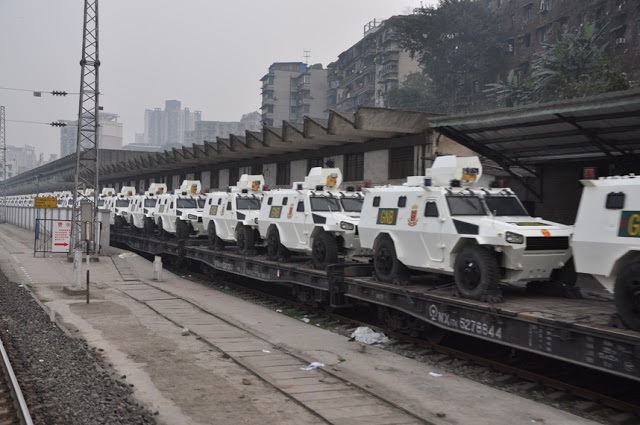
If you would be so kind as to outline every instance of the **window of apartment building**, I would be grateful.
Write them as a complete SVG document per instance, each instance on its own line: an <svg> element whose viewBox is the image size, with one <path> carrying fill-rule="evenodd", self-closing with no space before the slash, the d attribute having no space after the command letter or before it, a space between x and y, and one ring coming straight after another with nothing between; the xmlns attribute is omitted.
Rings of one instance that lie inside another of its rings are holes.
<svg viewBox="0 0 640 425"><path fill-rule="evenodd" d="M237 167L233 167L229 168L229 185L235 185L236 183L239 179L239 168Z"/></svg>
<svg viewBox="0 0 640 425"><path fill-rule="evenodd" d="M307 84L310 83L310 75L304 75L303 78L303 83Z"/></svg>
<svg viewBox="0 0 640 425"><path fill-rule="evenodd" d="M295 106L291 106L290 109L290 113L292 114L296 114L297 112L297 107Z"/></svg>
<svg viewBox="0 0 640 425"><path fill-rule="evenodd" d="M532 19L532 6L534 6L530 3L523 7L523 14L524 22L530 22Z"/></svg>
<svg viewBox="0 0 640 425"><path fill-rule="evenodd" d="M281 162L277 162L276 167L276 185L291 185L291 180L290 176L291 174L290 161L283 161Z"/></svg>
<svg viewBox="0 0 640 425"><path fill-rule="evenodd" d="M313 158L307 160L307 173L312 169L310 168L319 167L323 167L324 162L324 158Z"/></svg>
<svg viewBox="0 0 640 425"><path fill-rule="evenodd" d="M503 3L503 0L496 0L496 3L498 8L502 7Z"/></svg>
<svg viewBox="0 0 640 425"><path fill-rule="evenodd" d="M550 9L551 1L549 0L540 0L540 11L541 13L546 12Z"/></svg>
<svg viewBox="0 0 640 425"><path fill-rule="evenodd" d="M560 33L563 34L568 33L569 31L568 17L562 17L557 21L559 26Z"/></svg>
<svg viewBox="0 0 640 425"><path fill-rule="evenodd" d="M472 93L474 94L478 94L480 91L480 83L478 80L474 80L472 84Z"/></svg>
<svg viewBox="0 0 640 425"><path fill-rule="evenodd" d="M350 181L363 180L364 176L364 153L357 153L355 154L348 154L344 156L344 177L345 181Z"/></svg>
<svg viewBox="0 0 640 425"><path fill-rule="evenodd" d="M505 52L509 55L513 55L515 51L515 44L514 39L508 39L506 42L505 48Z"/></svg>
<svg viewBox="0 0 640 425"><path fill-rule="evenodd" d="M531 37L530 33L527 33L522 36L521 36L519 40L520 42L525 48L529 48L531 44Z"/></svg>
<svg viewBox="0 0 640 425"><path fill-rule="evenodd" d="M410 175L414 175L414 146L409 146L407 147L389 149L389 179L403 179Z"/></svg>
<svg viewBox="0 0 640 425"><path fill-rule="evenodd" d="M546 25L548 26L541 27L536 30L536 35L538 43L549 43L551 40L552 33L552 29L551 25Z"/></svg>

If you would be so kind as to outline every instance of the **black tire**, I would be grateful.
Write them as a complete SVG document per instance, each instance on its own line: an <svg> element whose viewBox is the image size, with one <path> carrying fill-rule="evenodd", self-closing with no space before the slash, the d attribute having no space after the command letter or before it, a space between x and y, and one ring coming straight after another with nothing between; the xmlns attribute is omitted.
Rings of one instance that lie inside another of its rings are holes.
<svg viewBox="0 0 640 425"><path fill-rule="evenodd" d="M215 224L213 221L210 221L208 225L207 231L207 235L210 248L214 250L220 250L224 249L225 244L223 240L218 237L217 234Z"/></svg>
<svg viewBox="0 0 640 425"><path fill-rule="evenodd" d="M470 245L463 248L457 256L455 261L454 270L454 278L456 285L458 291L462 297L473 299L482 299L488 290L496 289L498 287L500 272L498 261L494 255L484 247L477 245Z"/></svg>
<svg viewBox="0 0 640 425"><path fill-rule="evenodd" d="M577 281L577 274L573 258L571 258L563 267L558 269L554 269L549 279L553 282L563 284L569 286L575 286Z"/></svg>
<svg viewBox="0 0 640 425"><path fill-rule="evenodd" d="M640 331L640 262L635 262L624 267L617 277L614 288L614 297L617 313L624 325L633 330Z"/></svg>
<svg viewBox="0 0 640 425"><path fill-rule="evenodd" d="M144 217L143 231L145 235L152 235L155 229L155 224L151 218L147 217Z"/></svg>
<svg viewBox="0 0 640 425"><path fill-rule="evenodd" d="M268 232L267 237L267 256L269 260L273 261L286 260L289 256L289 252L286 247L283 246L280 241L279 232L276 227L272 227Z"/></svg>
<svg viewBox="0 0 640 425"><path fill-rule="evenodd" d="M124 228L126 223L126 221L123 217L119 216L116 216L114 219L115 229L118 231Z"/></svg>
<svg viewBox="0 0 640 425"><path fill-rule="evenodd" d="M158 226L158 233L159 237L161 240L165 240L168 238L168 234L163 225L163 220L162 217L159 221Z"/></svg>
<svg viewBox="0 0 640 425"><path fill-rule="evenodd" d="M255 244L254 233L252 228L247 226L241 225L236 231L237 252L241 255L250 255L255 253Z"/></svg>
<svg viewBox="0 0 640 425"><path fill-rule="evenodd" d="M129 223L130 230L133 235L137 235L139 233L139 229L137 228L133 222L133 220L132 218L130 225Z"/></svg>
<svg viewBox="0 0 640 425"><path fill-rule="evenodd" d="M378 280L385 282L406 284L409 272L407 267L398 259L393 241L388 237L383 237L375 244L373 261L375 274Z"/></svg>
<svg viewBox="0 0 640 425"><path fill-rule="evenodd" d="M312 259L313 267L317 269L325 269L326 265L337 263L338 261L338 244L336 238L324 231L317 234L312 244Z"/></svg>
<svg viewBox="0 0 640 425"><path fill-rule="evenodd" d="M184 240L189 238L190 230L190 224L184 220L176 219L176 236L177 240Z"/></svg>

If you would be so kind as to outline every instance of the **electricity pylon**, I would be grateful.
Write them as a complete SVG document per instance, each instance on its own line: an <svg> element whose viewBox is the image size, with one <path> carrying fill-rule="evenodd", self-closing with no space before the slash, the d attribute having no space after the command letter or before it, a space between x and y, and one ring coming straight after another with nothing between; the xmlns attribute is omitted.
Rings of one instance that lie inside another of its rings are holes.
<svg viewBox="0 0 640 425"><path fill-rule="evenodd" d="M95 243L98 229L92 225L97 222L98 177L98 166L99 162L98 151L99 75L98 16L98 0L84 0L84 9L83 42L81 64L81 75L76 152L76 169L74 183L70 252L71 253L78 247L89 255L97 252ZM86 223L90 220L91 224L87 226L82 221L82 213L81 203L92 202L92 217L84 217ZM84 232L86 237L80 238Z"/></svg>

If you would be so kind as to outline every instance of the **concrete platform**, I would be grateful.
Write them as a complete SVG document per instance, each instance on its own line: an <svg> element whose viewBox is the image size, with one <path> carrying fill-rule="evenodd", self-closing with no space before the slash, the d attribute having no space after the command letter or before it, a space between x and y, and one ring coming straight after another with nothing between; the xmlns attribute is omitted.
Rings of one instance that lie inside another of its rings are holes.
<svg viewBox="0 0 640 425"><path fill-rule="evenodd" d="M326 423L303 408L306 404L323 411L332 423L354 423L369 415L368 423L403 423L381 406L370 407L365 397L353 396L352 389L320 371L302 372L300 366L316 361L324 364L326 370L353 383L357 387L379 394L400 408L418 414L426 423L507 425L520 424L596 424L557 409L476 383L374 347L364 349L346 338L262 307L253 305L163 271L163 282L153 281L153 264L132 253L113 249L113 255L91 265L90 305L82 298L66 294L62 288L71 286L73 270L65 255L34 258L30 247L33 242L33 233L3 223L0 227L0 267L11 280L29 287L36 298L53 311L58 322L102 351L105 359L134 386L136 397L148 408L159 411L158 422L166 424L243 423L248 424L305 424ZM251 366L257 374L247 373L240 365ZM286 394L274 390L270 383L277 383ZM443 374L439 377L430 376L430 372Z"/></svg>

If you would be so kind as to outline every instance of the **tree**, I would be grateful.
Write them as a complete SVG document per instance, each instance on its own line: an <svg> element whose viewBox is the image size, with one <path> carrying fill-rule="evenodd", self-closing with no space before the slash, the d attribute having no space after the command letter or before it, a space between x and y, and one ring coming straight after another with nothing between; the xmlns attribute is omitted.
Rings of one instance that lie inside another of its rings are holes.
<svg viewBox="0 0 640 425"><path fill-rule="evenodd" d="M606 52L607 44L601 42L601 38L592 25L586 25L576 32L559 34L554 44L545 44L532 62L530 79L519 81L510 75L506 82L488 85L487 93L501 105L512 106L534 102L542 102L588 96L614 91L627 89L631 86L626 74L616 71Z"/></svg>
<svg viewBox="0 0 640 425"><path fill-rule="evenodd" d="M428 77L421 72L409 73L400 85L392 87L388 92L386 96L387 102L387 106L393 108L418 111L433 112L437 103L431 93L430 81Z"/></svg>
<svg viewBox="0 0 640 425"><path fill-rule="evenodd" d="M397 30L400 46L410 53L412 57L417 58L425 73L432 81L433 94L442 106L444 113L464 109L462 99L473 94L472 78L480 71L499 59L499 45L497 33L497 18L484 1L470 0L440 0L438 7L428 6L416 9L413 14L397 21Z"/></svg>

